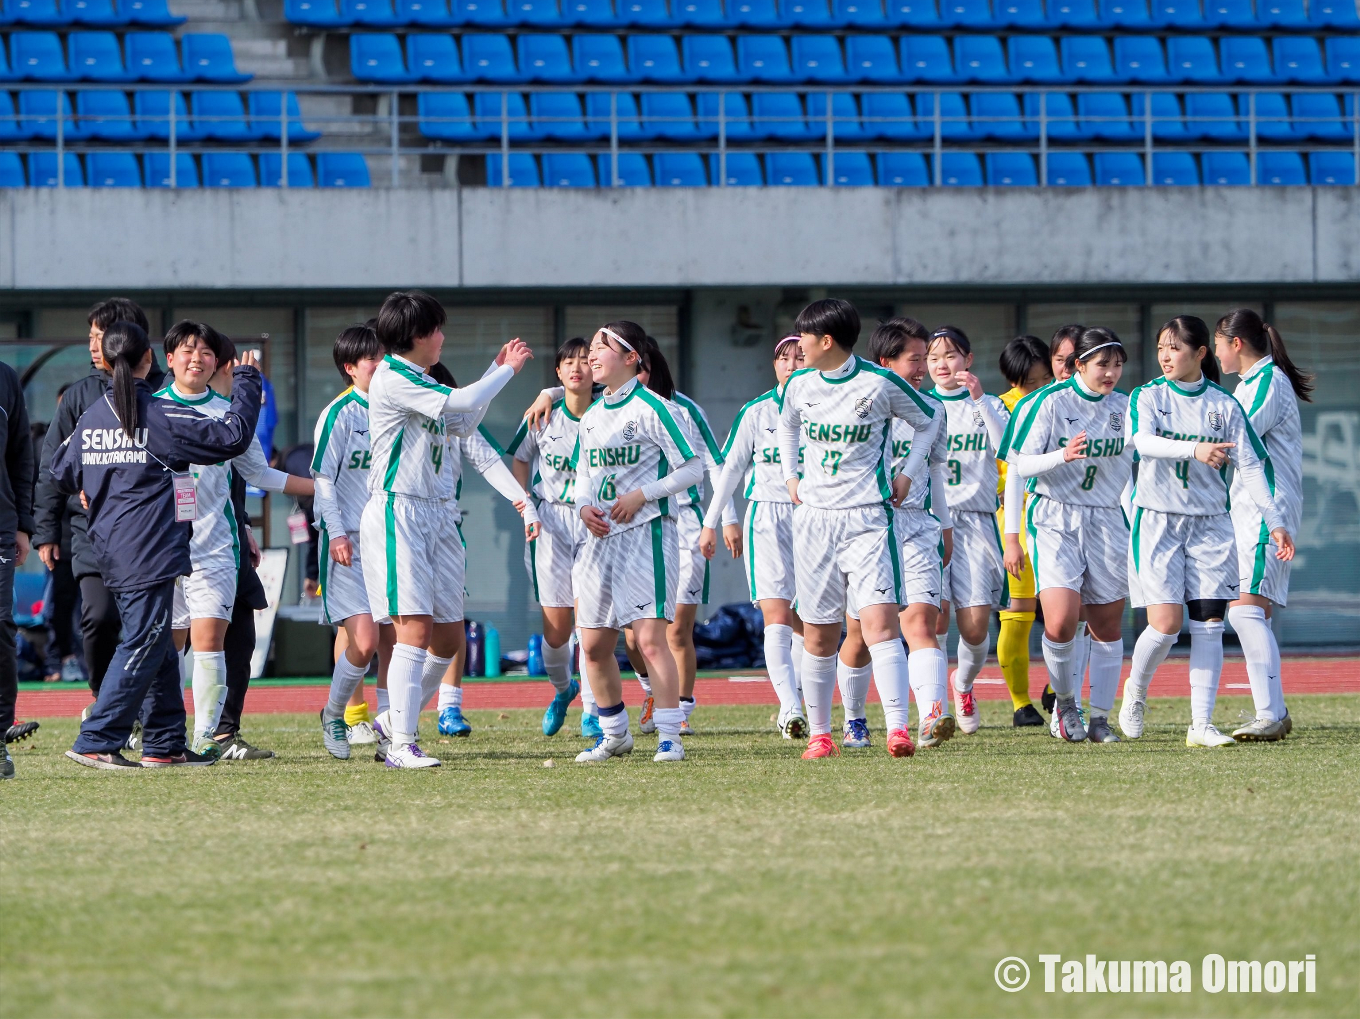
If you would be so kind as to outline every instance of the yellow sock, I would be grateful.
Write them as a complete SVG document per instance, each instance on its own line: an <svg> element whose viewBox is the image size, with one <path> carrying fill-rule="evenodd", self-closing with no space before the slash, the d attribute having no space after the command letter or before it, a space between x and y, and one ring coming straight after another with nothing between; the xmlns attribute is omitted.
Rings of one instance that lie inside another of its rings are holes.
<svg viewBox="0 0 1360 1019"><path fill-rule="evenodd" d="M350 705L346 707L344 718L346 725L352 726L361 722L365 722L369 721L367 702L364 702L356 705Z"/></svg>
<svg viewBox="0 0 1360 1019"><path fill-rule="evenodd" d="M1035 616L1034 612L1000 611L1000 629L997 645L997 657L1016 710L1033 703L1029 694L1029 638Z"/></svg>

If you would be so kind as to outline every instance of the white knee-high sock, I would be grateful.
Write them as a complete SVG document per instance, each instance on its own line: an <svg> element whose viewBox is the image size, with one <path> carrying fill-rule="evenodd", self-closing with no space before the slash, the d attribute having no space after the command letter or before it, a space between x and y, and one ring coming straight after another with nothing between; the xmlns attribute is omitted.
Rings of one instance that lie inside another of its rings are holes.
<svg viewBox="0 0 1360 1019"><path fill-rule="evenodd" d="M1090 671L1090 709L1092 717L1108 716L1113 707L1118 687L1124 652L1122 640L1106 642L1091 638L1089 667Z"/></svg>
<svg viewBox="0 0 1360 1019"><path fill-rule="evenodd" d="M801 701L803 688L802 679L803 662L805 650L805 640L802 634L794 633L792 639L792 661L794 685Z"/></svg>
<svg viewBox="0 0 1360 1019"><path fill-rule="evenodd" d="M1092 639L1086 622L1079 622L1078 629L1073 641L1073 650L1070 668L1071 672L1071 686L1075 704L1080 708L1082 701L1083 690L1087 677L1087 670L1092 648Z"/></svg>
<svg viewBox="0 0 1360 1019"><path fill-rule="evenodd" d="M1130 674L1125 686L1125 693L1127 697L1131 688L1138 699L1145 697L1155 671L1165 659L1178 638L1178 634L1165 634L1148 625L1139 636L1132 657Z"/></svg>
<svg viewBox="0 0 1360 1019"><path fill-rule="evenodd" d="M194 709L194 735L214 735L226 694L225 675L225 652L196 652L192 653L194 658L192 682Z"/></svg>
<svg viewBox="0 0 1360 1019"><path fill-rule="evenodd" d="M944 646L937 647L938 654L935 658L936 666L934 681L931 688L930 707L933 708L938 703L942 713L949 712L949 702L948 656ZM945 639L941 637L940 641L942 645Z"/></svg>
<svg viewBox="0 0 1360 1019"><path fill-rule="evenodd" d="M346 654L342 653L335 663L324 718L331 720L344 717L346 707L350 698L364 677L368 665L357 666L350 662Z"/></svg>
<svg viewBox="0 0 1360 1019"><path fill-rule="evenodd" d="M463 688L445 683L441 683L439 687L437 704L438 710L442 711L446 708L451 707L461 708Z"/></svg>
<svg viewBox="0 0 1360 1019"><path fill-rule="evenodd" d="M643 691L644 697L653 697L652 690L649 676L638 675L637 679Z"/></svg>
<svg viewBox="0 0 1360 1019"><path fill-rule="evenodd" d="M763 638L766 665L772 685L780 702L781 713L801 709L801 702L794 682L793 653L793 632L791 626L783 624L772 624L765 627Z"/></svg>
<svg viewBox="0 0 1360 1019"><path fill-rule="evenodd" d="M869 649L872 661L871 671L883 705L886 727L889 732L907 728L910 693L909 666L905 649L900 639L894 638L872 645Z"/></svg>
<svg viewBox="0 0 1360 1019"><path fill-rule="evenodd" d="M578 667L580 679L583 713L598 717L599 707L590 684L588 672L588 660L581 646L580 633L576 630L575 639L578 650Z"/></svg>
<svg viewBox="0 0 1360 1019"><path fill-rule="evenodd" d="M421 695L420 706L422 710L429 703L441 686L441 681L453 660L452 658L442 658L435 655L431 652L427 652L427 656L422 669L421 680Z"/></svg>
<svg viewBox="0 0 1360 1019"><path fill-rule="evenodd" d="M569 640L559 647L551 647L545 639L542 646L542 653L547 675L555 690L560 693L567 689L570 681L571 642Z"/></svg>
<svg viewBox="0 0 1360 1019"><path fill-rule="evenodd" d="M397 643L393 649L388 671L388 689L390 701L389 717L393 730L391 734L394 748L400 748L415 742L420 708L422 701L422 681L427 652L425 648Z"/></svg>
<svg viewBox="0 0 1360 1019"><path fill-rule="evenodd" d="M836 665L838 658L835 654L823 658L805 651L803 669L803 695L806 703L809 726L812 735L830 734L831 729L831 717L833 696L836 685Z"/></svg>
<svg viewBox="0 0 1360 1019"><path fill-rule="evenodd" d="M1223 620L1201 622L1191 620L1189 627L1191 635L1190 674L1192 720L1195 725L1211 722L1223 663L1222 637L1224 630Z"/></svg>
<svg viewBox="0 0 1360 1019"><path fill-rule="evenodd" d="M918 721L925 718L931 711L936 695L936 682L940 667L939 661L944 653L937 648L927 648L911 652L907 658L909 685L917 703Z"/></svg>
<svg viewBox="0 0 1360 1019"><path fill-rule="evenodd" d="M1273 683L1279 678L1271 673L1271 647L1273 636L1265 616L1263 607L1255 605L1235 605L1228 609L1227 618L1234 628L1242 648L1257 719L1277 721L1274 709Z"/></svg>
<svg viewBox="0 0 1360 1019"><path fill-rule="evenodd" d="M970 644L960 634L957 646L957 657L958 667L954 676L954 686L960 693L971 691L975 680L984 665L988 655L989 645L989 637L985 636L980 644Z"/></svg>
<svg viewBox="0 0 1360 1019"><path fill-rule="evenodd" d="M1270 640L1270 647L1271 655L1270 666L1272 702L1272 710L1278 719L1283 719L1288 713L1284 698L1282 683L1282 667L1280 651L1277 639L1273 633L1272 618L1267 618L1265 623Z"/></svg>
<svg viewBox="0 0 1360 1019"><path fill-rule="evenodd" d="M1049 682L1059 702L1066 703L1073 700L1071 662L1075 640L1060 643L1052 641L1045 632L1042 638L1043 655L1049 674Z"/></svg>
<svg viewBox="0 0 1360 1019"><path fill-rule="evenodd" d="M857 667L847 665L837 657L837 681L842 700L845 720L866 718L865 706L868 691L873 675L874 668L873 664Z"/></svg>

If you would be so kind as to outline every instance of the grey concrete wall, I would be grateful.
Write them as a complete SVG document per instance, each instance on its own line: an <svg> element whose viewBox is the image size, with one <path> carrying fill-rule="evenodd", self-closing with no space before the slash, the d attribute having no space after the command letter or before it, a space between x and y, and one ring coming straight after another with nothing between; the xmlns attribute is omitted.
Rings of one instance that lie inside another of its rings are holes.
<svg viewBox="0 0 1360 1019"><path fill-rule="evenodd" d="M0 194L0 287L15 289L191 288L532 287L1237 283L1360 282L1360 188L847 189L737 188L618 190L490 189L330 191L19 189Z"/></svg>

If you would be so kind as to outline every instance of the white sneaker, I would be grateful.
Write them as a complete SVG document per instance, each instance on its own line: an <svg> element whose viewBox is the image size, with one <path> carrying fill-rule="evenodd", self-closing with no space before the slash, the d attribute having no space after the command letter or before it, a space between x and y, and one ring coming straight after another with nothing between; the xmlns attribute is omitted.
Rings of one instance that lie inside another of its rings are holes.
<svg viewBox="0 0 1360 1019"><path fill-rule="evenodd" d="M1126 682L1118 718L1120 728L1125 737L1132 739L1140 738L1144 731L1144 714L1146 707L1145 694L1141 695L1130 683Z"/></svg>
<svg viewBox="0 0 1360 1019"><path fill-rule="evenodd" d="M381 763L385 762L388 753L392 746L390 738L391 724L388 712L382 712L374 719L373 728L376 739L375 756L375 762Z"/></svg>
<svg viewBox="0 0 1360 1019"><path fill-rule="evenodd" d="M1232 737L1235 741L1244 742L1262 742L1283 740L1285 733L1285 728L1282 721L1262 719L1258 717L1247 724L1233 731Z"/></svg>
<svg viewBox="0 0 1360 1019"><path fill-rule="evenodd" d="M1206 723L1198 725L1193 724L1187 729L1186 743L1187 747L1216 747L1234 745L1235 741L1230 737L1223 734L1211 723Z"/></svg>
<svg viewBox="0 0 1360 1019"><path fill-rule="evenodd" d="M653 758L654 762L667 762L684 760L685 756L683 745L679 739L666 738L659 742L657 751Z"/></svg>
<svg viewBox="0 0 1360 1019"><path fill-rule="evenodd" d="M386 755L386 766L390 768L431 768L440 766L442 762L439 759L427 756L415 742L401 747L393 747Z"/></svg>
<svg viewBox="0 0 1360 1019"><path fill-rule="evenodd" d="M626 732L621 736L617 737L606 735L599 736L594 746L578 754L574 760L578 763L597 763L606 761L612 757L622 756L632 752L634 743L631 732Z"/></svg>
<svg viewBox="0 0 1360 1019"><path fill-rule="evenodd" d="M377 742L377 737L370 723L366 721L362 721L348 728L348 742L352 745L370 745Z"/></svg>
<svg viewBox="0 0 1360 1019"><path fill-rule="evenodd" d="M953 692L953 697L956 710L955 713L960 731L966 734L974 734L980 729L980 712L974 695L971 690L967 692L960 692L954 686L954 673L950 674L950 687Z"/></svg>
<svg viewBox="0 0 1360 1019"><path fill-rule="evenodd" d="M804 739L809 735L809 729L806 719L801 710L794 708L785 713L782 709L778 725L778 729L785 740Z"/></svg>

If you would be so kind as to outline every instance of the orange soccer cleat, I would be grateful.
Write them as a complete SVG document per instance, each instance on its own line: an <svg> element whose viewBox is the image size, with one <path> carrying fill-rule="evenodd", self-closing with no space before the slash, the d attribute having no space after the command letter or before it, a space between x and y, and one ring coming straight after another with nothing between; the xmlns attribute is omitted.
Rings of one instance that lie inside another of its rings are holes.
<svg viewBox="0 0 1360 1019"><path fill-rule="evenodd" d="M806 760L840 756L840 749L836 744L830 734L819 734L814 736L809 740L808 747L801 756Z"/></svg>
<svg viewBox="0 0 1360 1019"><path fill-rule="evenodd" d="M887 738L887 748L890 756L897 758L907 758L913 756L916 748L907 729L903 728L890 731Z"/></svg>

